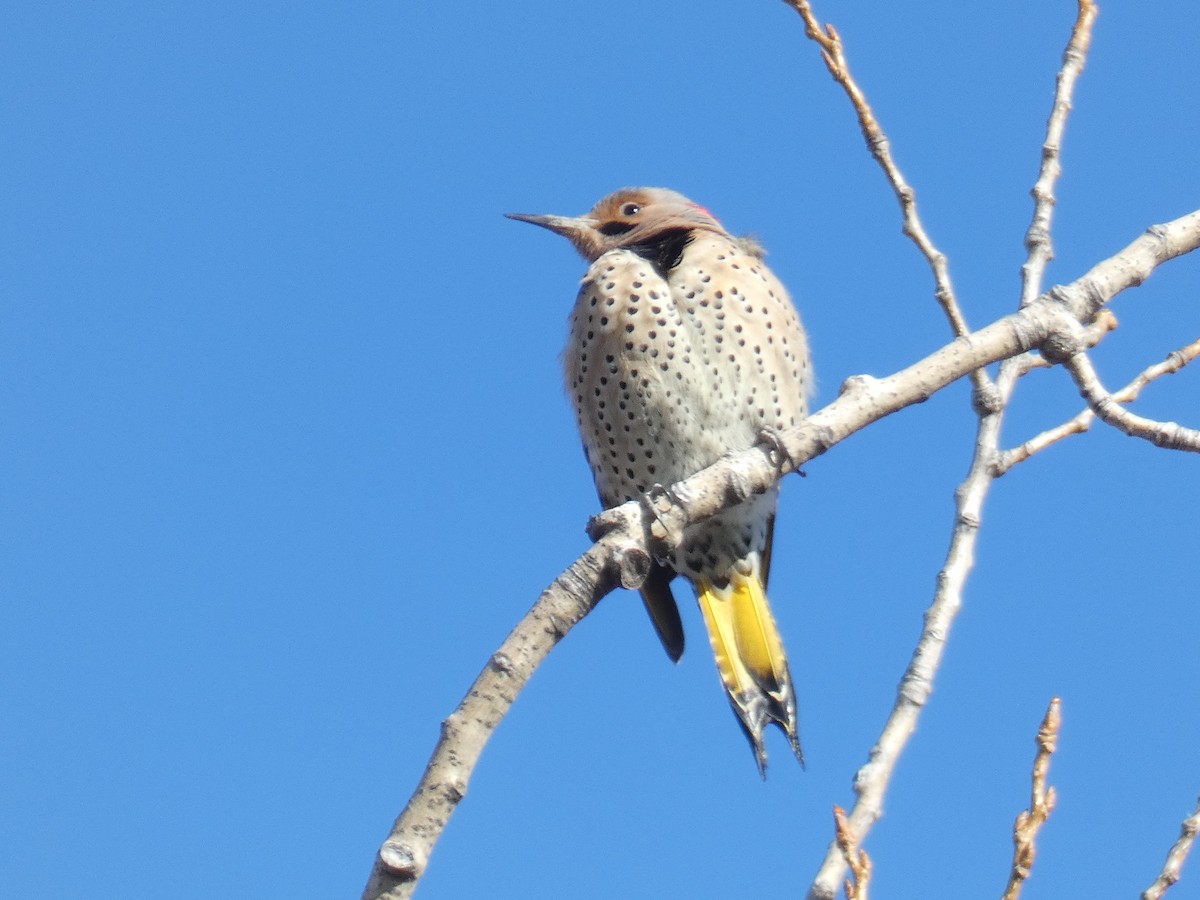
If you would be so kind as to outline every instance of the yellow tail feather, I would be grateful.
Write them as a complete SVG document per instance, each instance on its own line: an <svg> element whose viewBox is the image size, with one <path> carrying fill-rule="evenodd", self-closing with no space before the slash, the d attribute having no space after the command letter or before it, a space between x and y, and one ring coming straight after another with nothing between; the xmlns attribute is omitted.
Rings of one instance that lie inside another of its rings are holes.
<svg viewBox="0 0 1200 900"><path fill-rule="evenodd" d="M733 625L742 660L760 687L768 691L778 690L779 685L786 680L788 668L783 646L762 585L756 578L735 572L731 580Z"/></svg>
<svg viewBox="0 0 1200 900"><path fill-rule="evenodd" d="M734 568L728 585L719 588L705 578L696 582L696 591L708 631L720 677L734 709L753 747L758 764L765 777L766 756L762 733L768 724L776 724L785 732L798 759L804 763L798 737L796 704L784 647L766 597L757 557L752 557L746 573Z"/></svg>

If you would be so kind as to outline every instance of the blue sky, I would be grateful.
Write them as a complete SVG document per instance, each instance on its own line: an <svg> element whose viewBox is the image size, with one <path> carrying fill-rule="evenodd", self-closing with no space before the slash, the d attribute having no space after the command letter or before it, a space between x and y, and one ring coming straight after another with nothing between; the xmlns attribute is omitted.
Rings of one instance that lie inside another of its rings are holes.
<svg viewBox="0 0 1200 900"><path fill-rule="evenodd" d="M946 341L926 266L900 234L897 208L796 15L779 3L435 4L15 3L1 13L0 390L3 539L0 584L0 895L130 897L357 897L377 846L420 775L444 717L539 590L588 545L582 526L597 502L562 392L557 360L582 263L562 239L501 218L505 211L580 213L613 188L644 183L679 189L767 245L810 330L822 404L849 374L893 372ZM807 772L773 739L771 778L763 784L718 686L693 603L682 609L692 645L678 667L666 661L634 594L614 594L556 649L499 729L433 860L421 898L798 896L830 840L830 806L851 802L850 782L890 708L948 540L953 488L967 468L972 420L961 384L850 439L785 485L770 588L798 683ZM1200 699L1195 682L1197 462L1100 429L1042 454L998 482L987 505L977 565L935 692L870 840L879 897L997 896L1007 875L1012 817L1026 805L1034 732L1051 695L1063 696L1065 727L1051 774L1060 798L1025 897L1134 896L1151 881L1200 789ZM1063 2L872 4L825 0L817 13L836 23L976 326L1013 309L1045 118L1074 6ZM1200 207L1199 22L1189 1L1104 3L1068 130L1049 281L1069 281L1152 225ZM1183 258L1114 304L1122 325L1094 355L1111 388L1196 336L1200 258ZM1074 414L1080 400L1061 371L1023 381L1006 430L1011 445ZM1146 415L1200 423L1200 370L1154 384L1136 408ZM1200 862L1194 861L1171 898L1200 898Z"/></svg>

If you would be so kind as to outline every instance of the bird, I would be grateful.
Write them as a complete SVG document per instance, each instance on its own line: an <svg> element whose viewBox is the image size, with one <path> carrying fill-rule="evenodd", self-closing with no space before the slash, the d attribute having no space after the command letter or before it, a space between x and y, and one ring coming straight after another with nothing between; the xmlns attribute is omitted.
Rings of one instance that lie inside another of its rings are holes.
<svg viewBox="0 0 1200 900"><path fill-rule="evenodd" d="M510 213L507 217L540 226L566 238L589 264L570 315L563 364L566 387L601 504L607 509L689 477L732 452L743 450L804 420L813 379L806 332L786 290L764 262L765 251L755 238L733 236L708 209L667 188L624 188L604 197L583 217ZM766 777L765 729L772 724L782 730L802 767L795 691L785 649L766 595L779 485L711 518L688 526L670 557L654 561L640 593L663 647L674 662L684 650L684 631L670 582L679 574L691 584L703 616L721 683L752 749L761 777Z"/></svg>

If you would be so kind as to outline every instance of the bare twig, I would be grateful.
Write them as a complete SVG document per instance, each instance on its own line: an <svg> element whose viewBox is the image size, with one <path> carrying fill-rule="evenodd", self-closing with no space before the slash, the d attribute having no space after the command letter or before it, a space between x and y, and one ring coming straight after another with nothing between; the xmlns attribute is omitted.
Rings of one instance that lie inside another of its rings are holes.
<svg viewBox="0 0 1200 900"><path fill-rule="evenodd" d="M1163 448L1200 453L1200 430L1185 427L1173 422L1161 422L1137 415L1122 407L1119 399L1104 388L1086 352L1080 352L1063 361L1063 365L1072 377L1091 410L1101 420L1130 436L1143 439Z"/></svg>
<svg viewBox="0 0 1200 900"><path fill-rule="evenodd" d="M1026 260L1021 269L1021 308L1041 294L1046 267L1054 255L1051 234L1052 215L1056 204L1055 189L1062 170L1060 161L1063 136L1071 108L1075 86L1083 70L1091 42L1092 30L1099 7L1091 0L1078 0L1077 16L1057 75L1055 92L1043 142L1039 175L1030 192L1034 200L1034 211L1025 236ZM1011 395L1012 380L1023 376L1030 370L1048 365L1047 361L1035 354L1029 354L1007 363L1001 377L1004 386L1001 392L1006 398ZM1100 325L1099 333L1086 346L1091 346L1117 325L1114 317L1092 325L1093 332Z"/></svg>
<svg viewBox="0 0 1200 900"><path fill-rule="evenodd" d="M868 854L860 848L857 837L847 821L845 810L839 806L834 806L836 842L851 873L851 877L845 879L844 890L847 900L868 900L869 885L872 869L872 863Z"/></svg>
<svg viewBox="0 0 1200 900"><path fill-rule="evenodd" d="M979 449L999 416L989 415L981 419L981 436L976 445L976 459L966 479L955 493L956 509L953 532L945 561L938 577L934 598L924 617L924 624L915 650L898 687L896 700L868 760L855 775L854 788L857 798L849 816L850 826L861 841L883 813L883 801L900 756L916 728L921 711L932 693L934 679L940 665L952 625L961 607L964 585L974 562L975 542L987 489L992 480L983 461L990 457ZM829 849L809 889L808 900L833 900L836 885L846 869L840 851L835 845Z"/></svg>
<svg viewBox="0 0 1200 900"><path fill-rule="evenodd" d="M630 502L605 513L606 532L594 546L555 580L495 654L454 714L449 718L419 786L379 851L364 897L402 898L410 896L451 813L467 789L469 778L488 738L536 667L562 636L617 584L632 586L630 557L667 556L682 529L765 490L781 477L878 419L922 401L973 370L1059 340L1075 332L1118 292L1142 281L1161 262L1200 247L1199 211L1154 229L1076 282L1054 290L1028 307L948 345L894 375L878 379L862 376L848 380L837 400L777 437L787 459L779 460L772 446L763 445L728 457L670 488L671 503L650 513L642 503ZM857 803L848 820L860 842L879 813L880 794ZM891 758L883 764L888 774L916 719L914 714L892 730L901 739L872 754L872 763L882 751ZM938 654L944 638L931 635L932 647ZM845 864L838 852L837 885ZM915 661L910 670L924 671L926 663ZM946 622L931 621L931 628L949 627ZM924 702L920 694L911 694L912 703Z"/></svg>
<svg viewBox="0 0 1200 900"><path fill-rule="evenodd" d="M1086 408L1071 419L1055 427L1044 431L1016 447L999 453L993 468L994 473L997 477L1006 473L1014 466L1027 460L1035 454L1070 436L1088 431L1096 416L1091 408ZM1116 403L1125 404L1135 401L1145 386L1163 376L1176 373L1200 355L1200 338L1170 354L1162 361L1148 367L1121 389L1112 394L1112 398Z"/></svg>
<svg viewBox="0 0 1200 900"><path fill-rule="evenodd" d="M1030 808L1019 814L1015 822L1013 835L1014 851L1011 873L1002 900L1017 900L1023 884L1031 873L1036 854L1036 837L1053 810L1056 800L1055 788L1046 786L1046 779L1052 754L1056 751L1058 734L1061 724L1061 706L1059 698L1053 698L1042 722L1036 740L1038 748L1032 771L1031 801Z"/></svg>
<svg viewBox="0 0 1200 900"><path fill-rule="evenodd" d="M1022 307L1033 301L1040 293L1046 266L1053 257L1051 222L1055 202L1054 189L1061 172L1060 156L1062 140L1076 82L1082 72L1090 44L1093 24L1099 8L1090 0L1079 0L1077 18L1063 56L1063 62L1058 74L1055 95L1043 145L1040 174L1031 191L1035 204L1033 216L1025 237L1028 258L1022 267Z"/></svg>
<svg viewBox="0 0 1200 900"><path fill-rule="evenodd" d="M1180 879L1182 867L1190 852L1197 835L1200 831L1200 802L1199 800L1193 814L1183 821L1179 837L1169 852L1163 867L1155 882L1142 893L1141 900L1160 900L1164 893Z"/></svg>
<svg viewBox="0 0 1200 900"><path fill-rule="evenodd" d="M935 245L925 229L917 208L915 191L907 182L892 155L889 141L858 84L851 75L840 35L832 25L820 26L808 0L783 0L802 17L806 27L806 35L821 47L823 59L832 77L844 90L852 104L869 151L882 169L899 202L903 218L903 233L911 239L930 265L935 283L935 297L942 307L956 337L967 334L969 329L957 300L949 271L948 259ZM984 389L989 381L986 372L981 371L974 377L977 391Z"/></svg>

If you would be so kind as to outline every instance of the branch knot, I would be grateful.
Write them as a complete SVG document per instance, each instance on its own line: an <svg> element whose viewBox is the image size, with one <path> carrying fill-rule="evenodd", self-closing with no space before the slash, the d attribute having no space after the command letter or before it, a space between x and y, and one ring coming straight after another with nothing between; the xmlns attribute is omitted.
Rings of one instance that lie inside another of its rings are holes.
<svg viewBox="0 0 1200 900"><path fill-rule="evenodd" d="M1060 326L1049 333L1038 348L1043 358L1053 364L1065 363L1084 351L1087 345L1083 326L1073 319L1066 319Z"/></svg>

